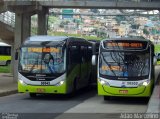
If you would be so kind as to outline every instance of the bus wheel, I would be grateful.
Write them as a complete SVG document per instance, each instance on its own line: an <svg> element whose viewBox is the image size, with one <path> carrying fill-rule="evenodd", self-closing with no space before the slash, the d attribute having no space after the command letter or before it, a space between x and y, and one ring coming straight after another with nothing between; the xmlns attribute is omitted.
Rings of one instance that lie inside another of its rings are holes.
<svg viewBox="0 0 160 119"><path fill-rule="evenodd" d="M76 83L76 79L75 78L73 85L73 93L76 93L77 87Z"/></svg>
<svg viewBox="0 0 160 119"><path fill-rule="evenodd" d="M33 97L31 98L36 97L36 93L29 93L30 97Z"/></svg>
<svg viewBox="0 0 160 119"><path fill-rule="evenodd" d="M72 95L75 95L76 93L77 87L76 82L76 78L73 83Z"/></svg>
<svg viewBox="0 0 160 119"><path fill-rule="evenodd" d="M92 74L90 73L88 81L88 86L90 86L92 82Z"/></svg>
<svg viewBox="0 0 160 119"><path fill-rule="evenodd" d="M73 83L72 90L69 94L68 96L70 97L74 97L76 93L76 78Z"/></svg>
<svg viewBox="0 0 160 119"><path fill-rule="evenodd" d="M104 96L104 100L110 100L110 96Z"/></svg>

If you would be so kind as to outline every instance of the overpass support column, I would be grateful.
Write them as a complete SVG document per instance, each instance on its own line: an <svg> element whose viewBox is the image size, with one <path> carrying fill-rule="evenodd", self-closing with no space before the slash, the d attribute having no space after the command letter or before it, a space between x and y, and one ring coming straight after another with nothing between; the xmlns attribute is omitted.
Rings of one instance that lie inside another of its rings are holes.
<svg viewBox="0 0 160 119"><path fill-rule="evenodd" d="M159 12L159 22L160 20L160 10L158 10Z"/></svg>
<svg viewBox="0 0 160 119"><path fill-rule="evenodd" d="M48 27L47 23L48 25L47 16L48 12L48 8L42 7L42 8L38 13L38 35L47 35L47 28L48 30L47 26Z"/></svg>
<svg viewBox="0 0 160 119"><path fill-rule="evenodd" d="M18 52L19 54L19 48L21 44L26 38L30 36L30 30L31 18L29 14L25 13L16 13L15 18L15 38L13 47L14 51L13 60L13 80L16 81L17 81L18 77L18 61L19 59L16 60L15 57L15 53Z"/></svg>

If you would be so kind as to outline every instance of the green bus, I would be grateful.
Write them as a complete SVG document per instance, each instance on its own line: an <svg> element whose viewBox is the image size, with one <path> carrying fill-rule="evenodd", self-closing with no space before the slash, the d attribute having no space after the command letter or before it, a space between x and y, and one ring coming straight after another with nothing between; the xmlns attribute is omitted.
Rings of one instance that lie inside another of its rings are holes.
<svg viewBox="0 0 160 119"><path fill-rule="evenodd" d="M152 42L148 40L142 38L132 37L123 37L125 38L120 38L106 39L101 41L100 46L98 60L98 95L102 95L104 96L104 100L110 99L110 97L118 96L127 97L150 97L153 89L155 80L154 73L154 64L156 60L154 56L154 46ZM92 57L93 62L94 64L94 58L96 57Z"/></svg>
<svg viewBox="0 0 160 119"><path fill-rule="evenodd" d="M90 84L91 68L92 48L92 44L86 40L82 38L71 37L61 36L49 36L46 35L42 36L33 36L28 38L22 45L20 49L19 61L18 70L18 92L23 93L27 92L29 93L31 97L34 97L38 94L64 94L71 93L86 86Z"/></svg>
<svg viewBox="0 0 160 119"><path fill-rule="evenodd" d="M0 43L0 65L9 65L11 61L11 46L5 43L1 42Z"/></svg>

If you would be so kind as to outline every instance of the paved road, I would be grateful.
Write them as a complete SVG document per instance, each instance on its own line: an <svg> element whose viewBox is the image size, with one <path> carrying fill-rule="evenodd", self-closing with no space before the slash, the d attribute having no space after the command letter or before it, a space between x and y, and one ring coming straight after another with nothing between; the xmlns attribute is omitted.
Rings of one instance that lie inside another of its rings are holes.
<svg viewBox="0 0 160 119"><path fill-rule="evenodd" d="M25 94L16 94L8 96L2 97L0 97L0 112L4 113L8 112L13 113L15 114L20 113L19 115L23 117L23 119L28 119L28 118L32 119L31 117L42 119L52 119L57 116L57 119L61 118L65 118L66 119L66 116L71 119L71 117L77 117L77 116L84 119L85 118L78 115L84 115L83 113L87 114L87 118L92 115L93 116L94 115L90 113L101 113L102 117L104 117L103 113L116 113L123 112L121 113L128 112L137 112L141 113L146 111L147 107L147 102L146 102L142 99L141 98L138 102L136 99L132 98L128 99L129 98L114 98L110 101L104 101L102 96L97 96L96 91L96 90L92 88L92 89L88 90L88 89L84 90L84 92L79 92L75 97L57 96L40 96L37 98L30 98L29 95ZM67 115L65 114L61 114L63 113L67 113ZM32 113L30 114L27 113ZM27 116L32 116L30 117Z"/></svg>
<svg viewBox="0 0 160 119"><path fill-rule="evenodd" d="M29 119L27 118L34 119L36 118L41 119L52 119L56 116L56 119L73 119L78 117L81 118L85 119L85 118L89 119L106 118L111 116L115 116L115 118L120 118L120 113L142 113L146 112L147 108L147 101L144 100L144 98L112 98L112 99L108 101L104 101L102 96L97 96L97 94L96 87L93 87L89 89L84 89L83 91L79 91L76 96L72 97L58 95L46 96L39 96L36 98L30 98L28 94L16 94L8 96L0 97L0 112L3 112L0 116L1 117L6 116L8 112L12 114L20 113L17 117L21 117L24 119ZM160 68L156 66L156 76L159 72L158 69ZM115 113L113 114L115 115L110 115L111 113ZM13 116L17 116L17 115L13 115ZM114 114L116 113L119 115Z"/></svg>

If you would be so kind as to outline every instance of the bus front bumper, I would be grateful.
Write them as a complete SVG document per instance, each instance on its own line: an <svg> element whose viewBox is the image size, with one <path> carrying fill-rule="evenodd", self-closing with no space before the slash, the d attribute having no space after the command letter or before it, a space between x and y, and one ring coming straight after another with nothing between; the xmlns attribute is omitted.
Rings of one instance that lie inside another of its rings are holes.
<svg viewBox="0 0 160 119"><path fill-rule="evenodd" d="M64 84L56 86L43 86L29 85L23 84L22 82L18 81L18 92L21 93L26 93L26 92L30 93L45 94L66 94L67 92L66 88L66 84L64 81Z"/></svg>
<svg viewBox="0 0 160 119"><path fill-rule="evenodd" d="M101 85L98 81L98 95L109 96L116 96L131 97L150 97L151 93L151 84L150 84L147 86L141 86L133 88L127 88L115 87L111 87L107 85Z"/></svg>

